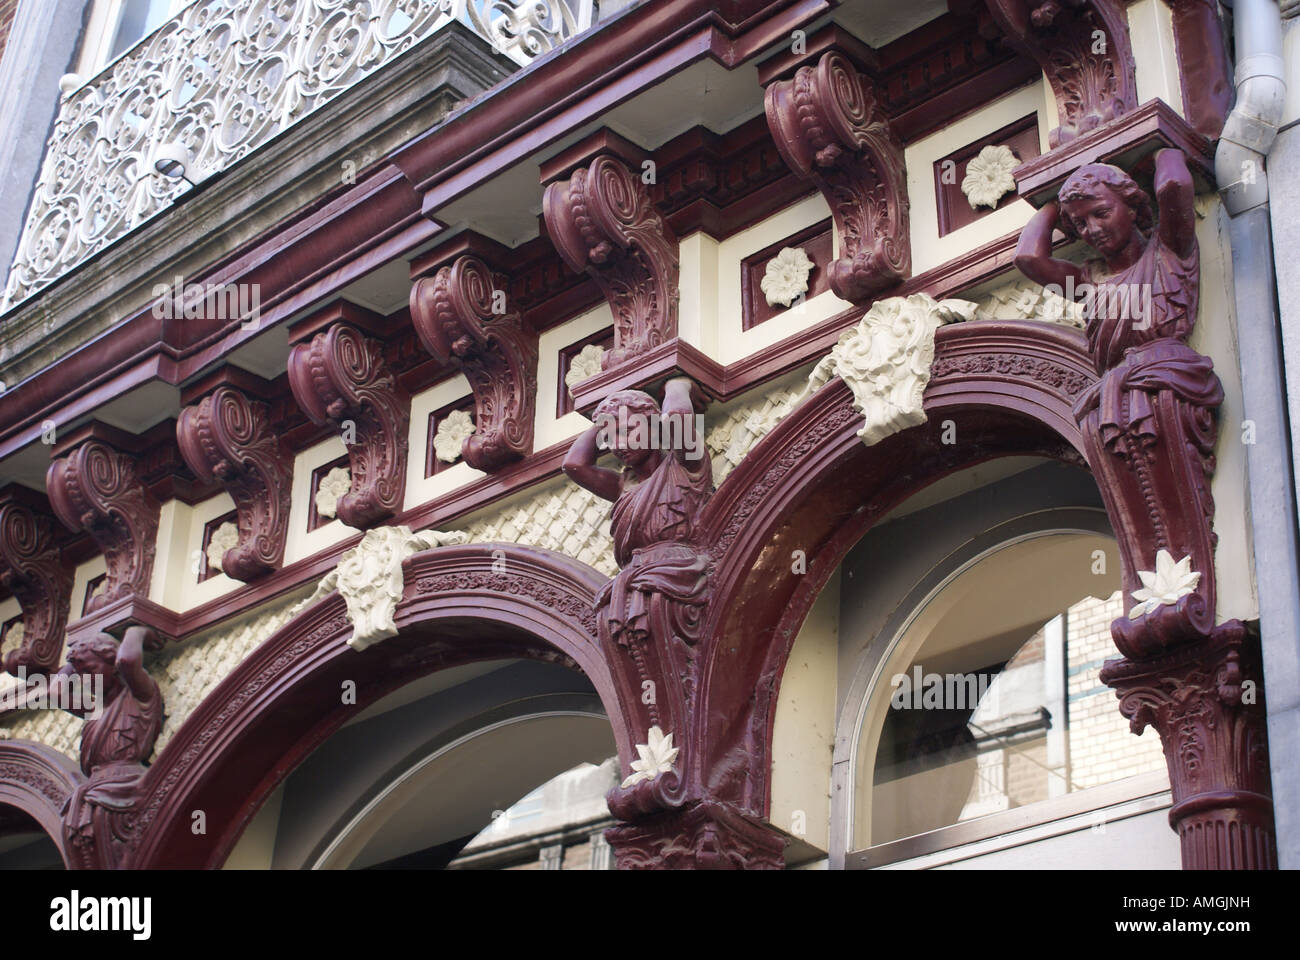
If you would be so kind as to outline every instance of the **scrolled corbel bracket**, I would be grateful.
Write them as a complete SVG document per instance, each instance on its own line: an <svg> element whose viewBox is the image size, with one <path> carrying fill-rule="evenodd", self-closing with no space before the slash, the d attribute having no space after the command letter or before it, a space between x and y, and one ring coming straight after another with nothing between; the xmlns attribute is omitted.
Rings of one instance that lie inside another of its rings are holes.
<svg viewBox="0 0 1300 960"><path fill-rule="evenodd" d="M813 182L829 203L845 255L829 265L830 285L838 297L857 303L870 299L910 276L911 259L907 195L903 149L880 106L872 83L843 54L833 50L823 54L815 66L801 66L792 78L771 83L764 94L768 125L785 162L797 175Z"/></svg>
<svg viewBox="0 0 1300 960"><path fill-rule="evenodd" d="M55 457L47 470L47 490L54 512L67 528L87 533L102 550L108 573L104 590L87 601L83 616L124 598L147 600L154 561L161 505L142 479L135 455L109 437L118 432L94 423L63 439L52 451Z"/></svg>
<svg viewBox="0 0 1300 960"><path fill-rule="evenodd" d="M222 557L222 570L235 580L249 581L268 574L282 565L289 520L293 457L273 427L269 405L233 383L222 383L182 410L176 426L178 445L185 462L201 480L219 482L236 504L238 540ZM263 396L269 396L271 385L260 382ZM241 379L255 380L245 373Z"/></svg>
<svg viewBox="0 0 1300 960"><path fill-rule="evenodd" d="M63 537L46 501L39 494L12 483L0 492L0 582L17 600L22 611L23 634L21 645L5 654L3 668L13 675L22 667L31 675L51 672L58 669L69 612L74 567L63 559L61 549Z"/></svg>
<svg viewBox="0 0 1300 960"><path fill-rule="evenodd" d="M1049 134L1049 146L1056 147L1130 111L1137 106L1135 68L1124 3L1113 0L986 0L989 12L1012 44L1040 65L1053 90L1060 122Z"/></svg>
<svg viewBox="0 0 1300 960"><path fill-rule="evenodd" d="M362 530L395 515L401 508L405 489L410 405L409 395L385 360L381 341L362 332L351 320L365 313L349 304L338 304L326 310L327 316L311 318L289 334L301 338L291 349L288 365L290 387L297 403L315 424L332 424L340 433L347 448L352 482L349 492L339 498L336 516L348 525Z"/></svg>
<svg viewBox="0 0 1300 960"><path fill-rule="evenodd" d="M527 328L509 298L510 278L478 255L464 254L435 266L426 261L419 263L419 272L433 274L416 277L410 296L411 320L425 348L441 362L459 366L469 382L475 398L475 432L464 440L461 453L466 463L478 470L493 471L532 453L537 385L538 343L536 334Z"/></svg>
<svg viewBox="0 0 1300 960"><path fill-rule="evenodd" d="M573 271L586 272L599 286L614 314L615 345L603 356L602 370L608 371L677 337L680 262L678 238L655 207L641 171L632 172L623 158L636 153L636 148L603 131L600 143L617 145L618 154L597 146L595 158L571 171L568 179L555 179L545 188L543 214L548 233L561 256Z"/></svg>

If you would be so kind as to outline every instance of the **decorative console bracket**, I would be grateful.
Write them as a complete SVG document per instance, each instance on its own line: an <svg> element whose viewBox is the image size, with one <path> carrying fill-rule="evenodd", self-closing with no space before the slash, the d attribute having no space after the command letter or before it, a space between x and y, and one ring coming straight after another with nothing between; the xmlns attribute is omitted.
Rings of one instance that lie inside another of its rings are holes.
<svg viewBox="0 0 1300 960"><path fill-rule="evenodd" d="M382 340L366 333L382 336L389 332L381 318L345 301L338 301L290 329L291 350L288 365L290 388L301 409L317 424L329 423L339 430L347 447L351 470L351 489L338 500L337 517L351 527L366 528L392 516L401 510L406 478L410 397L384 359Z"/></svg>
<svg viewBox="0 0 1300 960"><path fill-rule="evenodd" d="M532 451L537 381L538 346L536 334L525 327L519 312L509 302L510 277L493 266L507 261L510 252L487 239L471 234L458 236L456 246L438 250L412 264L413 285L410 296L411 320L424 346L440 362L458 364L471 384L475 401L474 432L463 441L462 456L471 467L488 472L524 457Z"/></svg>
<svg viewBox="0 0 1300 960"><path fill-rule="evenodd" d="M236 502L238 542L223 554L222 569L231 578L247 582L277 569L283 560L290 506L293 457L273 427L268 402L276 396L271 384L230 365L185 390L182 400L187 404L176 423L176 437L184 460L201 480L218 481Z"/></svg>
<svg viewBox="0 0 1300 960"><path fill-rule="evenodd" d="M845 256L830 265L830 284L837 296L858 304L904 280L910 273L911 263L907 196L903 149L881 107L874 86L845 55L835 50L824 53L816 65L799 67L792 79L775 81L766 88L765 109L771 133L785 161L796 174L815 183L830 205Z"/></svg>
<svg viewBox="0 0 1300 960"><path fill-rule="evenodd" d="M62 557L63 532L55 520L45 497L18 484L10 484L0 491L0 582L17 600L22 611L22 642L5 655L3 668L12 674L24 667L28 674L49 673L58 668L63 646L73 581L73 566Z"/></svg>
<svg viewBox="0 0 1300 960"><path fill-rule="evenodd" d="M615 346L603 356L602 370L610 370L677 336L679 289L679 247L677 238L655 207L643 178L645 153L609 131L601 131L543 166L541 180L547 184L543 202L544 223L555 247L571 269L590 274L602 291L614 315Z"/></svg>
<svg viewBox="0 0 1300 960"><path fill-rule="evenodd" d="M1039 64L1052 87L1061 124L1049 133L1049 143L1053 148L1137 107L1134 64L1124 3L1119 0L986 0L990 13L1011 43Z"/></svg>
<svg viewBox="0 0 1300 960"><path fill-rule="evenodd" d="M63 437L51 451L53 459L47 473L47 492L56 515L69 529L86 531L102 550L108 570L105 589L87 602L83 615L123 599L146 599L150 590L160 509L159 501L145 484L137 458L137 439L100 423L92 423Z"/></svg>

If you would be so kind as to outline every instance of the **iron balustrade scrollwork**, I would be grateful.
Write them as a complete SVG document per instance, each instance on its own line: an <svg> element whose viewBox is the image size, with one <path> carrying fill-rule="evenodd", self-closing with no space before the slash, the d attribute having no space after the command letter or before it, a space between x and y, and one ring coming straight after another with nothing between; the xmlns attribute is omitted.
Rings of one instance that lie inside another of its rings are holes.
<svg viewBox="0 0 1300 960"><path fill-rule="evenodd" d="M594 0L196 0L93 78L65 95L61 102L0 310L23 300L168 207L194 183L227 168L385 64L453 22L459 22L521 66L590 28L594 19ZM170 178L154 170L160 147L180 145L188 156L186 179Z"/></svg>

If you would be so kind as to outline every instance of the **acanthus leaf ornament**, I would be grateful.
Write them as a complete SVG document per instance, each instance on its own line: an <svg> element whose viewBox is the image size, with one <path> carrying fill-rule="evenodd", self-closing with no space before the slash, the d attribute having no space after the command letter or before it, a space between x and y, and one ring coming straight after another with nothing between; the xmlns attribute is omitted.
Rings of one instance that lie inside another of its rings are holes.
<svg viewBox="0 0 1300 960"><path fill-rule="evenodd" d="M833 216L844 254L828 266L831 289L842 299L860 303L910 276L911 260L907 194L902 143L892 131L871 84L843 54L829 50L815 66L800 67L792 79L772 83L765 92L765 110L773 138L788 166L799 176L813 181L826 198Z"/></svg>
<svg viewBox="0 0 1300 960"><path fill-rule="evenodd" d="M183 459L201 480L218 480L236 504L237 540L225 553L220 568L234 580L249 581L278 569L283 559L290 509L293 458L271 425L268 406L231 386L222 384L196 404L185 408L177 421L177 439Z"/></svg>
<svg viewBox="0 0 1300 960"><path fill-rule="evenodd" d="M854 406L863 416L865 422L858 435L868 447L903 429L926 422L922 399L930 378L935 349L934 334L945 323L973 318L977 305L963 300L934 301L927 293L878 300L856 326L844 332L831 352L812 369L805 389L794 404L838 376L853 392Z"/></svg>
<svg viewBox="0 0 1300 960"><path fill-rule="evenodd" d="M475 399L474 432L464 438L461 452L467 464L479 470L493 471L532 452L538 353L536 335L525 328L519 312L508 303L509 278L475 256L465 255L438 270L434 276L417 278L410 293L411 320L426 349L444 363L458 363L470 383Z"/></svg>
<svg viewBox="0 0 1300 960"><path fill-rule="evenodd" d="M564 180L548 184L543 200L543 213L548 232L559 254L574 271L587 273L598 284L614 315L614 346L604 355L602 367L606 371L677 336L680 262L678 238L656 209L644 183L618 158L602 154Z"/></svg>
<svg viewBox="0 0 1300 960"><path fill-rule="evenodd" d="M27 493L12 486L0 492L0 583L17 599L23 615L22 621L14 627L21 634L9 637L18 644L5 655L3 668L12 674L24 666L29 675L50 672L57 668L63 646L73 581L73 567L62 559L59 533L54 517L25 501Z"/></svg>
<svg viewBox="0 0 1300 960"><path fill-rule="evenodd" d="M148 598L161 505L143 482L138 471L135 457L92 435L63 456L52 461L47 472L47 488L52 507L61 521L71 529L85 531L101 547L108 570L103 592L88 599L83 615L124 597Z"/></svg>
<svg viewBox="0 0 1300 960"><path fill-rule="evenodd" d="M351 490L337 500L337 517L349 526L364 529L394 515L402 507L408 451L409 395L384 359L381 342L340 321L292 348L287 366L293 396L305 413L317 424L332 423L344 438L350 463Z"/></svg>
<svg viewBox="0 0 1300 960"><path fill-rule="evenodd" d="M381 526L367 531L358 544L341 555L337 567L323 578L313 593L292 609L291 616L317 600L337 590L344 599L353 631L346 643L360 651L378 641L398 634L394 615L405 588L403 562L417 552L439 546L468 542L468 536L460 531L446 532L433 530L413 532L407 526Z"/></svg>
<svg viewBox="0 0 1300 960"><path fill-rule="evenodd" d="M1049 144L1054 148L1130 111L1137 106L1137 86L1125 4L1117 0L985 0L990 12L1011 43L1038 63L1052 87L1060 122L1049 134Z"/></svg>

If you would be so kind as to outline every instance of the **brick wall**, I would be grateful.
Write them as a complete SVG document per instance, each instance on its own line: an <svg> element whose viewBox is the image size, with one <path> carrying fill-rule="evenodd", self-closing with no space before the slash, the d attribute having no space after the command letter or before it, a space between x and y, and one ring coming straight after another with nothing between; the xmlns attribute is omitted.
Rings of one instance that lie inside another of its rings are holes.
<svg viewBox="0 0 1300 960"><path fill-rule="evenodd" d="M1067 691L1069 718L1069 773L1074 789L1086 788L1145 773L1163 771L1166 767L1159 735L1149 727L1141 736L1134 736L1119 711L1115 691L1101 684L1099 674L1104 660L1119 657L1110 635L1109 623L1123 614L1121 593L1117 591L1106 600L1086 599L1070 608L1067 625L1068 661Z"/></svg>

